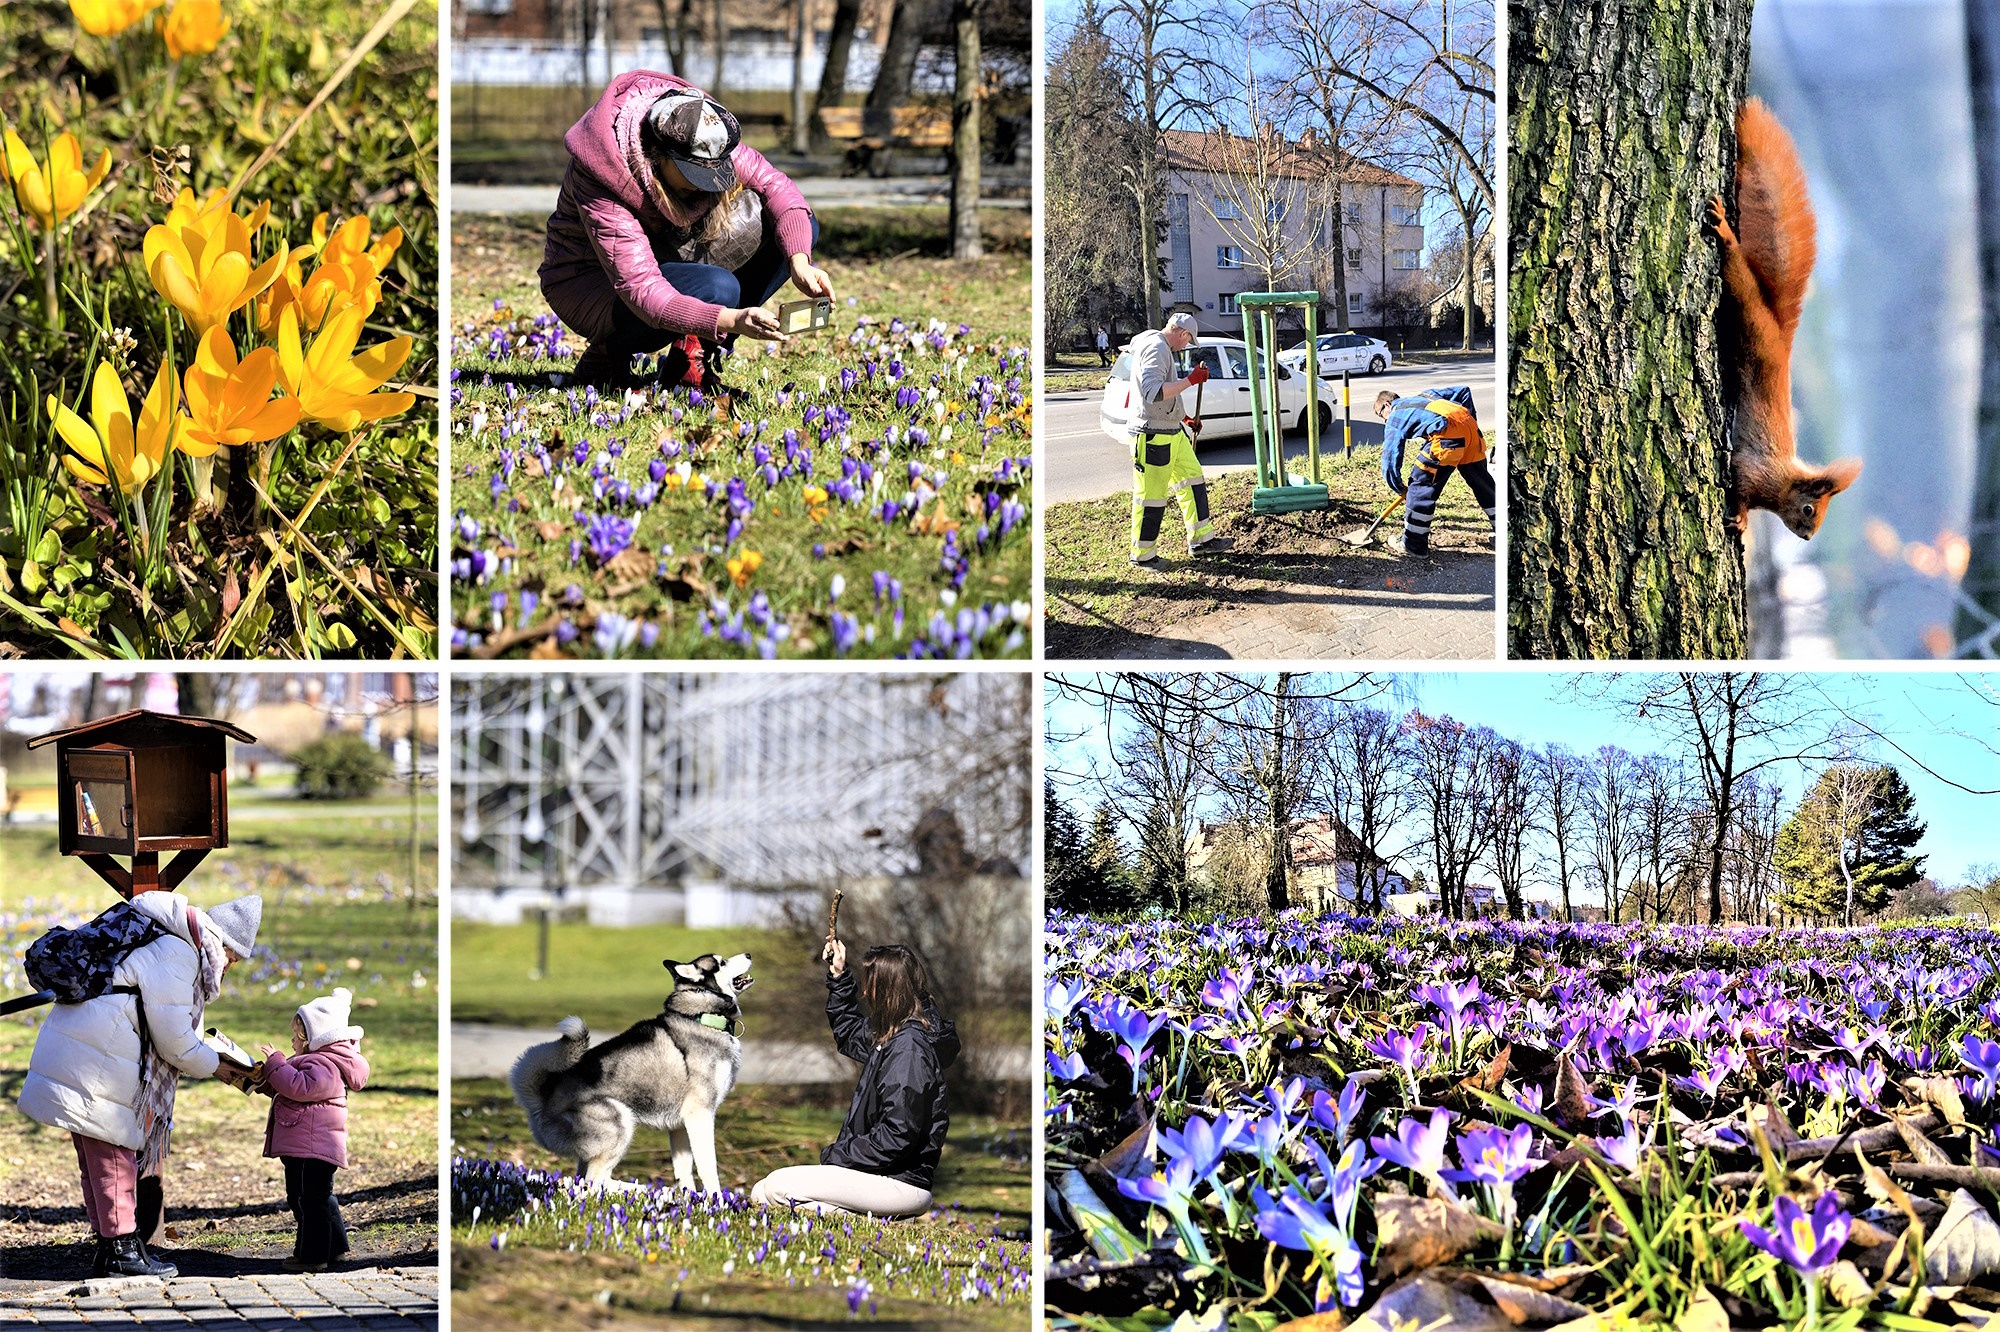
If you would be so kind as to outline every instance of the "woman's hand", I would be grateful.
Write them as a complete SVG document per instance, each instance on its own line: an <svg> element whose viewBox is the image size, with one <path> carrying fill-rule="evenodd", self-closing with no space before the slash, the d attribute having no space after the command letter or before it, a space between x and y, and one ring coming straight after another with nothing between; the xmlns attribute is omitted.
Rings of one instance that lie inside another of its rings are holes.
<svg viewBox="0 0 2000 1332"><path fill-rule="evenodd" d="M829 974L835 978L844 974L846 967L846 944L839 939L827 940L822 952L822 959L829 963Z"/></svg>
<svg viewBox="0 0 2000 1332"><path fill-rule="evenodd" d="M738 334L782 343L786 341L775 315L760 306L740 309L724 309L717 318L718 334Z"/></svg>
<svg viewBox="0 0 2000 1332"><path fill-rule="evenodd" d="M804 295L831 300L835 297L828 273L813 264L809 256L796 254L790 257L790 269L793 283Z"/></svg>

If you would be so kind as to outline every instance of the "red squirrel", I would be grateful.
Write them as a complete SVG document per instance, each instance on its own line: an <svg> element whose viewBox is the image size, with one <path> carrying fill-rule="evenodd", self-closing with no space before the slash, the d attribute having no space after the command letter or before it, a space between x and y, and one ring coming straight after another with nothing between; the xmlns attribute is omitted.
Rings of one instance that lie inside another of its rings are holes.
<svg viewBox="0 0 2000 1332"><path fill-rule="evenodd" d="M1822 524L1829 497L1848 488L1862 471L1862 459L1846 457L1821 468L1798 461L1790 377L1793 342L1816 253L1816 226L1803 172L1792 140L1761 99L1745 101L1738 114L1737 230L1731 230L1720 195L1707 202L1705 223L1722 247L1724 353L1735 373L1737 399L1733 430L1734 528L1744 532L1751 507L1772 510L1798 537L1810 539Z"/></svg>

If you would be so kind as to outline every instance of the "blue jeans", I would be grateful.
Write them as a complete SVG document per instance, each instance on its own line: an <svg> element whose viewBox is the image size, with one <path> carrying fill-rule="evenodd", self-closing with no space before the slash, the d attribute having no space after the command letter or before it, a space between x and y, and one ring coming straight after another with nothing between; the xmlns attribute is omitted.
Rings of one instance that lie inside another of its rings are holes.
<svg viewBox="0 0 2000 1332"><path fill-rule="evenodd" d="M778 242L774 231L769 231L762 246L743 267L732 272L715 265L692 263L662 263L661 274L682 294L729 309L761 305L777 292L790 277L789 259ZM637 354L656 351L684 337L649 325L620 300L614 312L614 326L610 338L602 340L606 352L623 360ZM816 247L821 228L816 217L812 219L812 244ZM591 343L590 351L599 351L598 343Z"/></svg>

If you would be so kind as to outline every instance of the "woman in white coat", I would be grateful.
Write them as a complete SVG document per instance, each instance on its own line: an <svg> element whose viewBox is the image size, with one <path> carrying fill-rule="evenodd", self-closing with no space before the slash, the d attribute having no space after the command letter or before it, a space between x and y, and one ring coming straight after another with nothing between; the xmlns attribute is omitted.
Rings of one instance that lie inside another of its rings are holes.
<svg viewBox="0 0 2000 1332"><path fill-rule="evenodd" d="M178 1077L215 1077L219 1058L202 1040L203 1007L217 995L226 968L252 954L262 913L259 896L240 897L204 913L175 892L153 891L134 895L129 907L150 917L165 933L126 954L114 968L113 987L135 987L137 993L110 993L76 1003L58 1004L39 1032L19 1100L20 1109L36 1122L72 1133L79 1162L86 1213L97 1237L92 1276L177 1276L177 1269L150 1256L145 1247L138 1216L139 1178L158 1174L167 1151Z"/></svg>

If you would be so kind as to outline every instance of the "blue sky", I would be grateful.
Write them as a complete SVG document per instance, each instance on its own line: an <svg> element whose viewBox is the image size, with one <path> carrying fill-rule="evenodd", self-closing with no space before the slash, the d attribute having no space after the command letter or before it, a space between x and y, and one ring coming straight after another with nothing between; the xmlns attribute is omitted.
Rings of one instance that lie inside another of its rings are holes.
<svg viewBox="0 0 2000 1332"><path fill-rule="evenodd" d="M1578 672L1531 669L1501 671L1415 672L1389 676L1399 700L1382 699L1380 707L1413 706L1491 728L1506 736L1535 746L1552 740L1582 751L1613 742L1635 753L1674 753L1672 739L1656 726L1571 697L1566 687ZM1978 790L2000 788L2000 758L1971 737L1982 737L2000 749L2000 706L1980 700L1955 673L1887 671L1822 673L1804 677L1833 700L1856 712L1940 774ZM1896 764L1915 796L1918 814L1929 826L1918 852L1929 856L1928 872L1947 887L1962 881L1970 867L2000 860L2000 796L1968 794L1924 772L1883 746L1879 756ZM1105 766L1106 737L1093 712L1056 700L1051 689L1046 727L1052 736L1088 727L1078 740L1050 745L1046 762L1059 792L1092 803L1097 797L1087 782L1066 786L1063 770L1081 772ZM1797 764L1787 763L1763 770L1781 782L1794 806L1813 776ZM2000 701L2000 677L1993 677L1985 687Z"/></svg>

